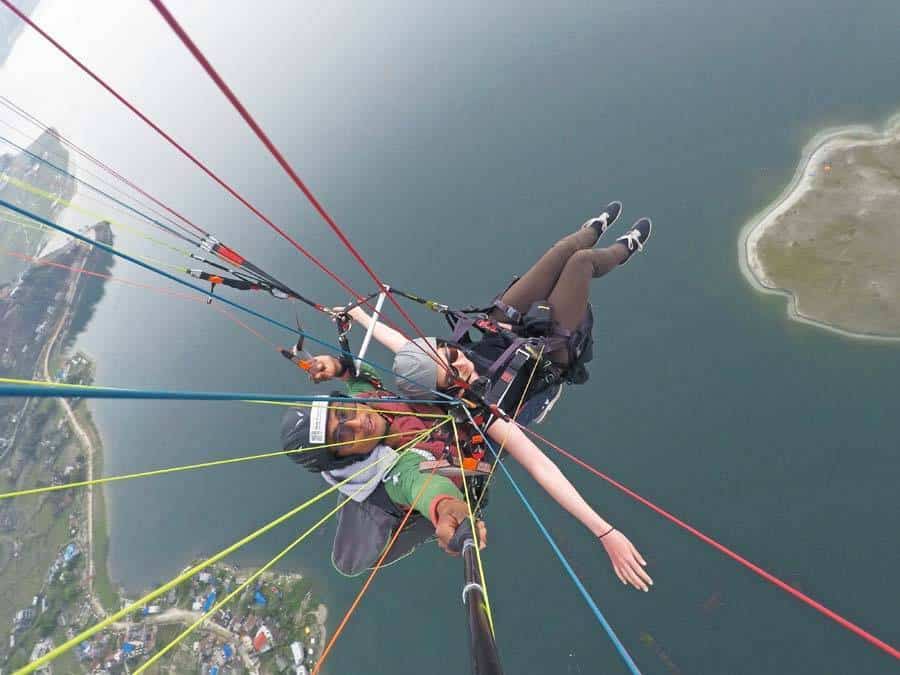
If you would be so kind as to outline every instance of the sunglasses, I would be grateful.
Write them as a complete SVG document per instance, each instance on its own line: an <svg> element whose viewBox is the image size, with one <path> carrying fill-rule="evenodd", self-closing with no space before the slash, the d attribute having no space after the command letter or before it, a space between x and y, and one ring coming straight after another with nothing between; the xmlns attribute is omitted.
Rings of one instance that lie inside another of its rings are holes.
<svg viewBox="0 0 900 675"><path fill-rule="evenodd" d="M454 347L447 346L445 349L446 350L447 366L449 371L448 376L448 383L452 384L457 380L461 379L458 369L453 365L460 357L460 351Z"/></svg>
<svg viewBox="0 0 900 675"><path fill-rule="evenodd" d="M352 429L345 427L346 423L352 420L356 417L357 413L356 409L350 410L346 410L342 408L337 408L334 412L337 421L337 425L332 434L332 438L333 442L342 443L349 443L355 440L356 436L356 432Z"/></svg>

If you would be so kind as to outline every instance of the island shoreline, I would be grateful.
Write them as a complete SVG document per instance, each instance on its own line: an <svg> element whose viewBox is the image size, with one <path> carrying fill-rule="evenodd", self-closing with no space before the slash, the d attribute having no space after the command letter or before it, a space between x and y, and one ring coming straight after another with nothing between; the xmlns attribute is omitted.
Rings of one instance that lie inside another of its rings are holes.
<svg viewBox="0 0 900 675"><path fill-rule="evenodd" d="M748 219L739 232L738 241L738 260L741 273L752 288L761 293L779 295L787 299L787 313L789 318L851 339L882 342L900 342L900 337L847 330L803 315L798 309L797 297L794 291L776 286L767 278L755 247L765 232L774 225L775 220L808 193L811 188L810 172L812 168L824 162L836 152L859 146L872 146L883 145L900 140L900 111L889 118L880 129L869 125L848 125L840 127L831 127L818 132L802 149L801 158L789 183L776 198Z"/></svg>

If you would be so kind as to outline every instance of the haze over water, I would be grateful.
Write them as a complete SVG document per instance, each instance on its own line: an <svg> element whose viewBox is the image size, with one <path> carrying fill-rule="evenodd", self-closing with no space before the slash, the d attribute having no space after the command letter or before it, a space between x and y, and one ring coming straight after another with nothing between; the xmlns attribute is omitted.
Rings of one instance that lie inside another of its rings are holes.
<svg viewBox="0 0 900 675"><path fill-rule="evenodd" d="M347 3L330 8L173 2L171 8L373 266L391 284L456 305L485 301L554 242L615 198L626 204L616 234L642 214L653 217L655 230L644 254L594 285L596 353L588 385L571 389L539 432L891 643L900 643L894 574L900 560L896 521L898 346L847 339L787 320L784 299L756 294L740 275L735 241L744 222L777 195L793 173L803 145L823 126L881 122L900 107L898 90L900 6L895 0L865 2L853 8L834 0L680 3L614 0L555 9L511 3L454 3L453 8ZM656 584L648 595L625 589L613 575L602 547L512 464L513 473L644 673L887 673L895 664L878 651L561 457L560 465L595 508L629 536L647 559ZM69 4L42 1L34 17L356 288L368 291L372 283L273 162L146 3ZM333 305L346 301L346 293L26 31L0 75L4 93L305 294ZM112 575L134 590L170 578L192 557L215 552L321 490L318 479L279 459L114 486L107 491L112 523ZM104 385L283 393L313 390L272 348L202 306L111 284L78 345L98 358L97 382ZM490 495L487 576L504 666L509 673L626 673L610 644L503 478ZM468 667L458 565L434 549L379 575L330 659L329 672L460 673ZM277 449L279 409L241 404L101 402L94 405L106 446L104 473L111 474ZM330 570L331 526L293 553L290 564L311 574L336 623L361 584ZM266 561L334 503L330 500L237 555L246 565ZM265 298L232 297L291 324L295 307ZM166 255L123 233L116 245L129 252ZM328 323L301 309L309 331L332 340ZM155 284L159 281L117 262L113 274ZM415 306L412 315L430 332L442 324ZM270 326L253 324L277 344L291 339Z"/></svg>

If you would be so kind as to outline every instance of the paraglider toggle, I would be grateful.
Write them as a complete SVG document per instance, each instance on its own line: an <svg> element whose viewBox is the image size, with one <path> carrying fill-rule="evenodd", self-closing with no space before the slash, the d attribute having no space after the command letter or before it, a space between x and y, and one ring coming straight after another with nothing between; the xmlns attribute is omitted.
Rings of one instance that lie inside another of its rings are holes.
<svg viewBox="0 0 900 675"><path fill-rule="evenodd" d="M297 342L291 349L280 348L280 353L287 359L308 373L313 363L313 356L307 351L304 348L305 333L303 331L298 315L295 315L296 324L299 335Z"/></svg>

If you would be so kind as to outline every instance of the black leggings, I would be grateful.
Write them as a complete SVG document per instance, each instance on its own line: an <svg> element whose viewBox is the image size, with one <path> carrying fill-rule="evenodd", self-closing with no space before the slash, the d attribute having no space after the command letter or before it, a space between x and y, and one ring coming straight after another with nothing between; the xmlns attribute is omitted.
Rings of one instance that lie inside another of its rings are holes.
<svg viewBox="0 0 900 675"><path fill-rule="evenodd" d="M616 243L609 247L596 249L592 248L598 238L597 232L591 227L580 229L558 241L519 279L502 295L501 301L524 314L535 301L547 300L552 309L553 318L563 329L574 330L580 324L585 315L588 303L590 280L604 275L629 257L627 249L623 244ZM549 355L550 360L563 365L568 364L568 353L566 349L557 349ZM491 317L498 321L507 320L501 311L495 309Z"/></svg>

